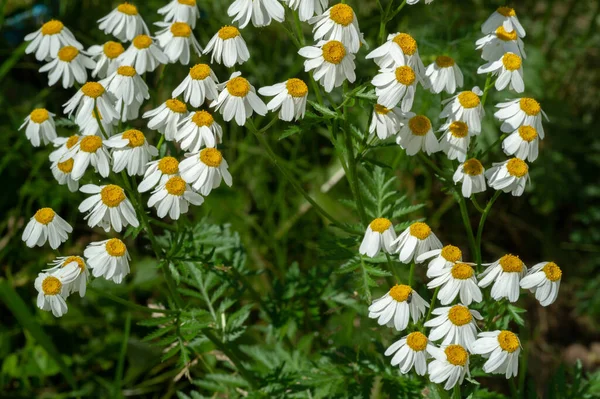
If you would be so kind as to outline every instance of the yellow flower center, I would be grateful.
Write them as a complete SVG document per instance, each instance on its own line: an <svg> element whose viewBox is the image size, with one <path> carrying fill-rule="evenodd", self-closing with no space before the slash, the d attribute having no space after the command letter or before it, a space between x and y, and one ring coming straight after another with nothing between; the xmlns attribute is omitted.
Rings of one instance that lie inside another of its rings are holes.
<svg viewBox="0 0 600 399"><path fill-rule="evenodd" d="M61 292L62 286L62 284L60 280L56 277L52 276L48 276L43 280L42 285L42 290L45 295L57 295Z"/></svg>
<svg viewBox="0 0 600 399"><path fill-rule="evenodd" d="M66 148L69 149L70 149L77 144L79 140L79 136L77 135L72 135L74 136L70 136L66 143Z"/></svg>
<svg viewBox="0 0 600 399"><path fill-rule="evenodd" d="M137 15L138 13L136 6L127 2L120 4L117 8L118 11L125 14L130 15Z"/></svg>
<svg viewBox="0 0 600 399"><path fill-rule="evenodd" d="M77 256L71 256L69 257L63 261L62 266L63 267L64 267L73 262L76 262L78 267L80 268L81 272L85 272L85 263L83 259L81 257Z"/></svg>
<svg viewBox="0 0 600 399"><path fill-rule="evenodd" d="M543 270L548 280L555 282L556 281L560 280L562 276L562 271L558 265L556 263L552 262L548 262L543 268Z"/></svg>
<svg viewBox="0 0 600 399"><path fill-rule="evenodd" d="M125 244L119 239L117 238L113 238L109 240L108 240L105 245L106 252L111 256L116 257L122 257L126 252L126 248Z"/></svg>
<svg viewBox="0 0 600 399"><path fill-rule="evenodd" d="M412 293L412 289L410 286L406 285L396 284L395 286L390 289L389 294L395 301L400 302L405 302Z"/></svg>
<svg viewBox="0 0 600 399"><path fill-rule="evenodd" d="M150 47L153 42L151 38L146 35L142 34L135 37L132 42L134 46L138 49L145 49Z"/></svg>
<svg viewBox="0 0 600 399"><path fill-rule="evenodd" d="M71 173L73 168L74 162L74 160L75 159L71 158L63 162L58 162L57 164L57 168L62 172L66 174Z"/></svg>
<svg viewBox="0 0 600 399"><path fill-rule="evenodd" d="M308 88L305 82L297 78L293 78L286 81L286 88L289 94L293 97L298 98L306 96L308 92Z"/></svg>
<svg viewBox="0 0 600 399"><path fill-rule="evenodd" d="M426 336L420 332L416 332L410 333L407 337L407 345L414 351L418 352L422 351L426 349L427 343L428 341Z"/></svg>
<svg viewBox="0 0 600 399"><path fill-rule="evenodd" d="M186 104L176 99L170 99L165 102L167 108L176 113L183 113L187 112L187 108Z"/></svg>
<svg viewBox="0 0 600 399"><path fill-rule="evenodd" d="M531 98L521 98L519 103L520 105L521 110L525 112L528 116L536 116L541 112L541 108L540 105L535 99Z"/></svg>
<svg viewBox="0 0 600 399"><path fill-rule="evenodd" d="M414 54L417 50L417 43L414 38L410 35L405 33L400 33L395 36L393 40L401 49L404 54L410 56Z"/></svg>
<svg viewBox="0 0 600 399"><path fill-rule="evenodd" d="M59 50L57 55L60 60L66 62L71 62L72 60L76 58L79 53L78 49L72 46L64 46Z"/></svg>
<svg viewBox="0 0 600 399"><path fill-rule="evenodd" d="M102 145L102 139L98 136L86 136L82 138L80 145L80 149L85 152L90 153L95 153Z"/></svg>
<svg viewBox="0 0 600 399"><path fill-rule="evenodd" d="M386 231L392 224L390 220L385 218L375 218L370 224L371 231L372 230L376 232L381 233L382 233Z"/></svg>
<svg viewBox="0 0 600 399"><path fill-rule="evenodd" d="M418 136L423 136L427 134L431 129L431 124L430 119L423 115L416 115L410 119L408 124L411 131L413 135Z"/></svg>
<svg viewBox="0 0 600 399"><path fill-rule="evenodd" d="M497 338L501 349L507 352L511 353L515 351L519 348L520 344L518 337L513 333L509 331L504 330L500 332Z"/></svg>
<svg viewBox="0 0 600 399"><path fill-rule="evenodd" d="M101 191L101 199L104 204L109 207L114 207L118 206L121 202L125 200L126 198L125 194L122 188L116 185L109 184L103 187Z"/></svg>
<svg viewBox="0 0 600 399"><path fill-rule="evenodd" d="M420 222L415 222L417 223L413 223L410 227L410 234L420 240L424 240L429 237L431 233L431 229L426 223Z"/></svg>
<svg viewBox="0 0 600 399"><path fill-rule="evenodd" d="M474 158L473 158L464 162L463 167L463 172L468 175L472 176L476 176L482 174L484 169L483 166L480 161Z"/></svg>
<svg viewBox="0 0 600 399"><path fill-rule="evenodd" d="M467 136L468 134L468 128L467 124L461 121L455 121L450 124L449 129L449 130L452 135L453 136L457 138L463 138Z"/></svg>
<svg viewBox="0 0 600 399"><path fill-rule="evenodd" d="M516 13L514 9L509 7L506 7L502 6L504 7L499 7L497 10L498 13L506 17L512 17L516 16Z"/></svg>
<svg viewBox="0 0 600 399"><path fill-rule="evenodd" d="M64 26L62 22L57 20L51 20L43 25L41 29L42 34L45 35L53 35L61 32Z"/></svg>
<svg viewBox="0 0 600 399"><path fill-rule="evenodd" d="M328 62L332 64L337 64L341 63L345 56L346 52L344 45L338 41L332 40L323 45L322 50L322 54L324 59Z"/></svg>
<svg viewBox="0 0 600 399"><path fill-rule="evenodd" d="M180 177L176 176L175 177L171 177L167 182L165 186L166 189L169 194L177 196L182 196L184 193L186 189L186 184L184 180Z"/></svg>
<svg viewBox="0 0 600 399"><path fill-rule="evenodd" d="M387 115L391 110L379 104L376 104L375 107L375 112L378 114L383 115Z"/></svg>
<svg viewBox="0 0 600 399"><path fill-rule="evenodd" d="M190 69L190 77L195 80L203 80L209 76L210 76L211 71L210 67L206 64L198 64L196 65Z"/></svg>
<svg viewBox="0 0 600 399"><path fill-rule="evenodd" d="M460 305L456 305L450 308L448 315L448 318L454 325L458 326L462 326L467 324L471 322L473 317L471 313L467 307Z"/></svg>
<svg viewBox="0 0 600 399"><path fill-rule="evenodd" d="M213 124L214 120L213 116L208 112L203 110L199 111L197 111L192 118L192 121L199 127L207 126L211 126Z"/></svg>
<svg viewBox="0 0 600 399"><path fill-rule="evenodd" d="M178 170L179 162L176 158L172 157L164 157L159 161L158 165L158 169L164 174L168 175L172 175L178 173L179 169Z"/></svg>
<svg viewBox="0 0 600 399"><path fill-rule="evenodd" d="M448 345L444 351L446 355L448 362L453 365L458 366L465 366L469 356L466 350L462 346L458 345Z"/></svg>
<svg viewBox="0 0 600 399"><path fill-rule="evenodd" d="M458 96L459 103L460 103L462 107L467 108L469 109L474 108L480 105L480 99L478 95L471 91L462 91Z"/></svg>
<svg viewBox="0 0 600 399"><path fill-rule="evenodd" d="M112 41L109 41L105 43L103 47L103 51L107 58L114 59L116 58L124 52L124 47L120 43ZM134 45L135 43L135 38L134 40Z"/></svg>
<svg viewBox="0 0 600 399"><path fill-rule="evenodd" d="M436 59L436 63L439 67L444 68L446 68L451 67L455 65L455 63L454 59L448 56L438 56Z"/></svg>
<svg viewBox="0 0 600 399"><path fill-rule="evenodd" d="M232 79L228 82L226 86L228 91L232 96L241 97L245 97L250 90L250 86L249 81L244 78L239 76Z"/></svg>
<svg viewBox="0 0 600 399"><path fill-rule="evenodd" d="M215 148L204 148L200 153L200 160L206 165L212 167L218 167L221 163L223 158L221 152Z"/></svg>
<svg viewBox="0 0 600 399"><path fill-rule="evenodd" d="M507 53L503 56L502 61L504 66L506 70L510 71L514 71L519 69L521 66L522 62L521 57L513 53Z"/></svg>
<svg viewBox="0 0 600 399"><path fill-rule="evenodd" d="M178 0L178 3L184 5L191 6L195 6L196 4L196 0Z"/></svg>
<svg viewBox="0 0 600 399"><path fill-rule="evenodd" d="M396 80L401 84L408 86L414 83L415 82L416 76L414 71L411 67L407 66L401 66L397 68L396 68L395 72Z"/></svg>
<svg viewBox="0 0 600 399"><path fill-rule="evenodd" d="M515 30L511 32L507 32L504 28L505 27L501 26L497 28L495 33L496 33L497 38L503 41L513 41L517 40L517 34Z"/></svg>
<svg viewBox="0 0 600 399"><path fill-rule="evenodd" d="M451 273L454 279L464 280L468 279L472 277L474 273L473 269L470 265L463 263L457 263L451 268Z"/></svg>
<svg viewBox="0 0 600 399"><path fill-rule="evenodd" d="M462 253L460 249L458 247L451 245L447 245L441 249L441 255L446 261L451 262L455 262L459 261L462 257Z"/></svg>
<svg viewBox="0 0 600 399"><path fill-rule="evenodd" d="M499 263L505 273L518 273L522 272L523 268L523 263L518 256L515 256L511 254L507 254L502 257L499 261Z"/></svg>
<svg viewBox="0 0 600 399"><path fill-rule="evenodd" d="M122 76L132 77L136 75L136 71L134 67L128 66L121 66L117 69L117 73Z"/></svg>
<svg viewBox="0 0 600 399"><path fill-rule="evenodd" d="M41 208L35 213L34 217L37 222L44 225L48 225L51 221L52 222L55 216L55 212L50 208Z"/></svg>
<svg viewBox="0 0 600 399"><path fill-rule="evenodd" d="M176 22L171 25L171 26L170 30L173 36L176 37L189 37L191 34L191 28L188 24L181 22Z"/></svg>
<svg viewBox="0 0 600 399"><path fill-rule="evenodd" d="M354 14L353 9L349 6L345 4L337 4L331 8L330 13L330 19L334 21L334 22L343 26L347 26L352 23L354 18Z"/></svg>
<svg viewBox="0 0 600 399"><path fill-rule="evenodd" d="M536 139L538 136L537 130L534 127L525 125L520 127L519 126L518 132L521 138L525 141L530 142Z"/></svg>
<svg viewBox="0 0 600 399"><path fill-rule="evenodd" d="M225 40L231 39L236 37L240 35L239 31L236 27L232 26L224 26L218 31L218 35L220 39Z"/></svg>
<svg viewBox="0 0 600 399"><path fill-rule="evenodd" d="M507 163L506 167L509 174L514 177L521 178L527 174L528 170L528 165L522 160L518 158L511 158Z"/></svg>
<svg viewBox="0 0 600 399"><path fill-rule="evenodd" d="M122 138L128 140L129 142L128 146L132 148L133 148L141 146L146 142L144 134L140 131L135 129L131 129L124 132Z"/></svg>
<svg viewBox="0 0 600 399"><path fill-rule="evenodd" d="M31 121L35 123L40 124L49 119L49 114L47 110L43 108L36 108L38 109L34 109L30 114L30 117Z"/></svg>
<svg viewBox="0 0 600 399"><path fill-rule="evenodd" d="M97 98L101 96L104 92L105 90L101 83L95 82L87 82L82 86L81 90L85 96L92 98Z"/></svg>

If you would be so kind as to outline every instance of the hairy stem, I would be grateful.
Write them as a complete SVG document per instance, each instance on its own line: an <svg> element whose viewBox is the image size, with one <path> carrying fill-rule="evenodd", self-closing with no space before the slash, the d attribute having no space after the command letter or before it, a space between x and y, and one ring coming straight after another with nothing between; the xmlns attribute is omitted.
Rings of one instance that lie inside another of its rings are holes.
<svg viewBox="0 0 600 399"><path fill-rule="evenodd" d="M482 261L481 244L482 240L482 236L485 222L489 214L494 203L503 191L498 190L494 195L489 201L486 206L480 220L477 232L475 259L476 257L477 269L479 273L480 271Z"/></svg>

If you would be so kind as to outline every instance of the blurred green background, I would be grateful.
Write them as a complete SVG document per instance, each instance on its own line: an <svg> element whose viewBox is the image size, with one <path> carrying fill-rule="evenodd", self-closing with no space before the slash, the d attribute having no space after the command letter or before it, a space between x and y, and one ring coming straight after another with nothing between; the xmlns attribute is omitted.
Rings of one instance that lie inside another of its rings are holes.
<svg viewBox="0 0 600 399"><path fill-rule="evenodd" d="M548 308L541 308L530 295L521 300L530 340L528 380L534 391L547 396L554 390L553 382L568 377L577 358L581 360L590 392L600 393L600 376L594 372L600 365L600 180L599 93L600 67L599 1L553 0L494 1L490 0L435 0L433 4L407 7L388 24L388 32L406 31L417 39L421 56L427 66L441 53L453 56L465 74L465 88L484 84L485 78L474 73L482 61L473 47L483 21L498 5L514 6L526 31L525 93L539 100L549 117L538 160L530 167L532 184L521 198L501 196L488 221L484 235L484 260L491 261L508 252L518 254L529 266L543 260L555 260L564 270L559 300ZM118 3L101 0L30 1L1 0L0 25L0 173L3 193L0 197L0 282L3 292L14 289L24 301L33 326L40 326L62 355L79 388L72 393L54 357L0 302L0 397L112 397L115 379L125 396L172 397L177 390L188 392L192 384L172 360L160 363L160 350L140 340L149 330L135 322L147 316L135 313L130 333L126 335L127 315L125 308L90 291L84 299L69 298L69 313L59 320L35 307L34 277L56 255L46 248L27 249L20 238L25 223L41 206L51 206L76 228L61 252L79 254L88 242L105 237L87 227L76 207L84 197L54 183L47 158L50 148L33 148L18 127L33 108L43 106L57 114L76 89L47 88L47 76L37 72L41 64L25 54L21 38L51 18L61 19L85 46L112 40L97 29L96 21ZM342 262L328 258L327 249L334 234L274 168L252 134L234 125L226 126L224 152L234 178L234 188L219 187L189 217L229 225L239 236L248 256L247 267L252 271L251 284L265 301L273 303L279 318L271 325L305 360L316 361L321 351L335 347L360 348L393 338L364 316L365 304L355 297L353 283L332 273ZM288 126L278 123L267 133L275 151L303 185L337 219L358 222L357 215L338 200L351 195L344 178L324 194L320 188L341 169L321 125L280 140ZM370 159L393 166L398 194L426 206L410 217L425 217L441 240L459 245L467 255L468 245L457 206L428 170L397 148L373 150ZM251 60L239 68L257 89L295 76L305 78L302 60L281 24L259 29L250 26L242 31L251 53ZM128 242L133 258L132 273L123 285L93 283L100 289L143 305L160 303L164 298L162 278L143 238ZM182 65L168 65L161 80L158 73L146 74L152 97L142 108L147 111L167 99L189 69ZM198 1L203 15L194 32L203 47L220 27L228 23L226 0ZM358 13L361 29L372 49L375 45L380 21L376 1L347 1ZM488 100L483 136L488 144L498 138L499 124L492 119L493 104L516 95L492 91ZM438 127L439 98L419 90L414 110L427 114ZM257 309L249 317L248 343L262 340L269 324ZM367 82L377 71L363 49L357 56L358 83ZM167 1L149 0L136 3L148 26L161 19L155 11ZM357 105L351 109L356 122L365 124L370 111ZM491 152L485 164L506 159L499 148ZM221 81L230 75L223 66L214 66ZM188 371L192 380L203 373L193 364ZM125 368L122 380L114 375L119 366ZM328 297L329 293L346 291L346 297ZM386 363L380 348L372 355ZM74 133L63 126L58 135ZM266 125L267 120L254 119L257 125ZM141 119L131 124L145 129ZM308 25L304 24L305 35L310 41ZM300 345L310 335L311 345ZM241 303L253 303L246 295Z"/></svg>

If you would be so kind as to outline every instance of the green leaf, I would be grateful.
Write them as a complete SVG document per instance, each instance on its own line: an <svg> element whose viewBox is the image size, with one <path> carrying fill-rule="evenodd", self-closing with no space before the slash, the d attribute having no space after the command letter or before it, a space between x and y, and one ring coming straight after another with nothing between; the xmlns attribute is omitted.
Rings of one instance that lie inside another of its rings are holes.
<svg viewBox="0 0 600 399"><path fill-rule="evenodd" d="M310 105L317 111L327 118L336 118L336 120L339 116L339 114L332 110L315 102L311 101L309 101Z"/></svg>

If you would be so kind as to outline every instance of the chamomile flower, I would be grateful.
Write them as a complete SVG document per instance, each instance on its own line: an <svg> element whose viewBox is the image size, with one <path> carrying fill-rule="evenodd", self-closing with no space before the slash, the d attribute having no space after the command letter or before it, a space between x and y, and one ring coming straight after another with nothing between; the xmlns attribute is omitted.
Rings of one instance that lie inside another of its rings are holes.
<svg viewBox="0 0 600 399"><path fill-rule="evenodd" d="M194 36L191 27L187 23L181 22L175 22L171 23L163 22L158 22L157 25L164 28L156 34L156 39L165 54L171 63L179 62L186 66L190 60L190 47L199 57L202 52L202 48Z"/></svg>
<svg viewBox="0 0 600 399"><path fill-rule="evenodd" d="M57 149L50 153L49 158L50 162L54 163L54 162L66 160L72 158L69 156L64 156L73 149L74 146L78 143L82 136L77 135L73 135L69 137L57 137L53 142L54 147Z"/></svg>
<svg viewBox="0 0 600 399"><path fill-rule="evenodd" d="M194 192L188 184L180 176L172 176L165 183L154 190L148 201L148 207L156 207L158 217L163 218L168 214L171 219L175 220L179 219L180 215L187 213L190 204L198 206L204 202L204 198L200 195Z"/></svg>
<svg viewBox="0 0 600 399"><path fill-rule="evenodd" d="M123 45L120 43L112 41L108 41L102 45L92 45L87 52L95 62L95 66L91 73L91 77L100 77L101 79L115 72L120 63L119 58L125 51Z"/></svg>
<svg viewBox="0 0 600 399"><path fill-rule="evenodd" d="M562 274L562 271L556 263L552 262L542 262L535 265L530 269L525 277L523 277L520 283L521 288L528 289L535 294L535 296L542 306L547 306L551 304L556 300L560 286Z"/></svg>
<svg viewBox="0 0 600 399"><path fill-rule="evenodd" d="M520 341L516 334L506 330L497 330L495 331L479 333L478 339L473 344L470 351L474 354L480 355L487 359L483 366L483 371L487 373L498 374L505 374L506 380L518 376L519 356L521 349Z"/></svg>
<svg viewBox="0 0 600 399"><path fill-rule="evenodd" d="M484 319L478 311L468 309L466 306L458 304L451 307L440 307L433 310L432 314L438 316L426 322L423 326L431 328L429 339L434 342L442 339L441 345L457 344L469 348L476 339L477 332L477 328L475 319L480 320Z"/></svg>
<svg viewBox="0 0 600 399"><path fill-rule="evenodd" d="M199 153L187 154L187 158L180 163L179 166L181 177L197 191L204 196L208 196L213 189L219 187L222 179L228 186L232 186L232 177L228 169L228 165L226 161L222 156L221 152L215 148L204 148Z"/></svg>
<svg viewBox="0 0 600 399"><path fill-rule="evenodd" d="M382 249L389 254L393 253L394 246L392 244L396 238L396 234L391 221L385 218L375 218L369 225L366 230L365 235L360 246L359 251L360 254L366 255L372 258L378 255Z"/></svg>
<svg viewBox="0 0 600 399"><path fill-rule="evenodd" d="M56 58L60 48L66 46L72 46L79 50L84 48L75 38L69 29L65 27L61 21L55 20L50 20L44 24L41 28L36 31L25 36L24 40L29 43L25 50L26 54L35 53L36 60L42 61Z"/></svg>
<svg viewBox="0 0 600 399"><path fill-rule="evenodd" d="M485 171L480 161L474 158L471 158L459 165L453 176L453 180L455 184L462 182L462 187L461 191L463 196L466 198L470 198L472 194L486 191L486 184L484 175Z"/></svg>
<svg viewBox="0 0 600 399"><path fill-rule="evenodd" d="M504 54L510 52L518 55L525 60L526 56L523 41L518 36L516 31L507 32L503 26L499 26L494 32L488 34L482 38L476 41L476 50L482 50L481 58L487 61L492 61L500 59Z"/></svg>
<svg viewBox="0 0 600 399"><path fill-rule="evenodd" d="M409 317L412 318L413 323L417 323L421 317L425 314L426 308L430 306L424 301L422 297L408 285L397 285L393 287L384 296L373 301L369 308L369 318L376 319L379 325L386 325L394 328L399 331L403 331L407 326L409 322Z"/></svg>
<svg viewBox="0 0 600 399"><path fill-rule="evenodd" d="M313 27L314 41L340 41L350 53L357 53L363 41L356 16L353 10L349 5L340 3L331 7L319 16L311 18L309 22Z"/></svg>
<svg viewBox="0 0 600 399"><path fill-rule="evenodd" d="M445 381L444 390L451 390L457 384L462 384L466 374L470 376L469 369L469 355L464 346L453 344L454 345L443 346L439 348L433 346L428 349L429 354L435 359L429 363L428 368L429 380L437 384L441 384Z"/></svg>
<svg viewBox="0 0 600 399"><path fill-rule="evenodd" d="M72 232L72 227L63 219L50 208L41 208L35 213L26 226L22 235L22 239L28 247L32 248L36 246L42 246L48 241L52 249L56 249L64 242L68 239L68 234Z"/></svg>
<svg viewBox="0 0 600 399"><path fill-rule="evenodd" d="M108 177L110 170L109 162L110 156L106 147L105 141L99 136L92 135L88 136L83 136L68 153L63 156L60 161L70 158L74 159L73 169L70 176L75 180L79 180L84 174L90 164L102 177Z"/></svg>
<svg viewBox="0 0 600 399"><path fill-rule="evenodd" d="M88 245L84 251L84 255L87 260L87 263L92 272L93 277L103 277L116 283L120 284L125 276L130 272L129 262L130 258L125 244L119 238L113 238L106 240L97 242L93 242Z"/></svg>
<svg viewBox="0 0 600 399"><path fill-rule="evenodd" d="M414 5L418 3L419 3L420 0L407 0L407 4L410 5ZM433 0L425 0L425 4L429 4L433 2Z"/></svg>
<svg viewBox="0 0 600 399"><path fill-rule="evenodd" d="M520 159L532 162L537 159L538 155L539 136L536 129L532 126L522 125L502 141L502 146L503 150L506 155L512 155Z"/></svg>
<svg viewBox="0 0 600 399"><path fill-rule="evenodd" d="M410 156L416 155L420 151L426 152L429 155L438 151L439 151L439 143L433 131L430 119L423 115L417 115L408 111L402 119L403 124L396 138L397 144L406 150L406 154Z"/></svg>
<svg viewBox="0 0 600 399"><path fill-rule="evenodd" d="M395 33L389 35L386 42L371 52L365 57L368 59L374 59L374 62L382 69L388 69L406 65L412 68L416 73L419 80L424 83L423 79L425 76L425 68L419 55L417 42L412 36L406 33Z"/></svg>
<svg viewBox="0 0 600 399"><path fill-rule="evenodd" d="M263 101L257 96L255 88L250 84L248 80L242 77L240 72L234 72L227 82L220 84L221 91L218 97L210 104L210 108L214 107L216 111L220 111L225 121L228 122L235 118L236 123L240 126L244 125L247 119L251 117L254 112L263 116L267 113L267 108Z"/></svg>
<svg viewBox="0 0 600 399"><path fill-rule="evenodd" d="M120 65L126 65L134 67L134 68L138 74L142 74L154 71L159 65L168 63L169 59L157 44L152 39L150 36L142 34L135 37L132 42L125 52L119 56L118 61Z"/></svg>
<svg viewBox="0 0 600 399"><path fill-rule="evenodd" d="M483 264L488 267L478 277L480 280L478 285L483 288L493 284L491 291L491 297L495 300L499 300L506 297L510 302L516 302L519 297L520 280L525 276L527 269L524 263L520 260L518 256L507 254L491 264Z"/></svg>
<svg viewBox="0 0 600 399"><path fill-rule="evenodd" d="M203 147L215 147L218 143L222 142L222 138L223 132L221 126L217 123L209 112L201 110L191 114L179 123L175 137L175 140L180 143L183 150L190 152L197 152Z"/></svg>
<svg viewBox="0 0 600 399"><path fill-rule="evenodd" d="M430 227L425 223L421 222L415 222L402 232L398 238L393 243L396 247L394 252L399 253L399 260L404 263L409 263L423 254L433 249L443 248L442 244L432 231Z"/></svg>
<svg viewBox="0 0 600 399"><path fill-rule="evenodd" d="M134 68L130 66L120 66L114 73L100 82L104 86L108 92L112 93L117 100L115 106L116 110L119 110L121 114L121 121L126 122L126 121L138 118L140 108L143 101L150 98L148 87L144 81Z"/></svg>
<svg viewBox="0 0 600 399"><path fill-rule="evenodd" d="M58 257L51 263L52 267L43 271L53 274L62 269L67 268L72 268L73 264L76 267L73 273L74 279L63 285L63 294L65 298L73 293L78 292L80 297L84 297L86 292L87 284L89 277L89 271L84 259L79 256L70 256L66 257Z"/></svg>
<svg viewBox="0 0 600 399"><path fill-rule="evenodd" d="M512 90L518 93L522 93L525 87L523 79L523 70L521 57L516 54L508 52L503 55L499 60L493 60L484 65L479 67L477 72L480 74L484 74L491 73L497 77L495 84L496 89L499 91L504 89L508 86Z"/></svg>
<svg viewBox="0 0 600 399"><path fill-rule="evenodd" d="M413 104L415 93L417 80L415 72L410 66L403 65L393 68L381 69L377 75L373 78L371 82L376 88L377 102L387 108L391 108L396 107L399 103L402 111L408 113L411 109Z"/></svg>
<svg viewBox="0 0 600 399"><path fill-rule="evenodd" d="M484 173L488 181L488 185L496 190L501 190L506 193L510 192L514 196L519 196L523 194L526 184L529 179L528 166L524 161L518 158L513 158L500 163L494 163L492 167Z"/></svg>
<svg viewBox="0 0 600 399"><path fill-rule="evenodd" d="M177 21L184 22L190 25L193 30L196 24L196 20L199 18L200 14L198 7L195 0L173 0L168 4L157 10L158 14L164 15L163 20L166 22L173 22Z"/></svg>
<svg viewBox="0 0 600 399"><path fill-rule="evenodd" d="M482 302L482 294L477 282L472 265L467 263L457 262L450 268L444 268L428 270L427 276L434 279L428 283L427 287L430 289L441 287L437 297L442 305L447 305L453 302L456 297L460 295L460 302L467 306L474 302Z"/></svg>
<svg viewBox="0 0 600 399"><path fill-rule="evenodd" d="M108 122L104 119L100 113L95 110L86 118L82 118L78 124L80 131L81 135L96 135L101 136L105 133L109 136L111 136L113 131L114 126L113 123L117 121ZM101 129L100 124L102 127Z"/></svg>
<svg viewBox="0 0 600 399"><path fill-rule="evenodd" d="M544 140L544 131L542 123L542 117L548 120L546 113L541 108L540 104L535 99L526 97L497 104L496 107L500 109L493 115L498 119L503 122L501 126L501 131L507 133L512 132L522 126L530 126L534 127L539 135L540 139Z"/></svg>
<svg viewBox="0 0 600 399"><path fill-rule="evenodd" d="M88 221L88 226L93 227L98 226L109 232L111 228L118 232L129 225L135 227L139 227L139 222L136 216L135 211L131 203L127 198L123 189L116 185L111 184L102 186L98 186L93 184L88 184L80 187L81 192L92 195L83 201L79 206L79 211L83 213L88 212L84 219Z"/></svg>
<svg viewBox="0 0 600 399"><path fill-rule="evenodd" d="M76 111L75 121L79 126L89 118L95 106L105 120L109 123L119 119L120 115L115 108L115 98L113 94L105 90L105 88L100 82L86 82L81 88L68 102L63 105L65 114L69 116Z"/></svg>
<svg viewBox="0 0 600 399"><path fill-rule="evenodd" d="M298 120L303 118L305 114L307 101L308 88L305 82L295 77L284 82L269 86L262 87L257 91L264 96L275 96L272 100L267 103L267 108L270 112L279 110L279 119L286 121Z"/></svg>
<svg viewBox="0 0 600 399"><path fill-rule="evenodd" d="M460 121L465 122L469 128L470 135L478 135L481 131L481 123L482 119L485 114L484 108L482 107L480 98L484 93L476 86L470 91L463 91L456 95L442 102L445 106L440 115L441 118L448 118L447 122Z"/></svg>
<svg viewBox="0 0 600 399"><path fill-rule="evenodd" d="M462 252L458 247L451 245L447 245L440 249L435 249L424 253L417 257L416 262L418 263L422 263L429 259L431 259L428 264L427 277L432 278L432 273L437 273L444 269L451 269L455 263L462 261Z"/></svg>
<svg viewBox="0 0 600 399"><path fill-rule="evenodd" d="M212 37L203 52L205 54L212 53L211 58L211 63L218 62L220 65L221 61L226 67L230 68L237 64L242 64L248 60L250 56L247 46L238 29L233 26L224 26Z"/></svg>
<svg viewBox="0 0 600 399"><path fill-rule="evenodd" d="M433 346L428 340L426 336L420 332L415 331L390 345L385 352L385 356L389 356L394 355L391 360L391 366L398 366L402 374L406 374L414 367L417 374L423 376L427 373L427 366L426 362L428 357L428 352Z"/></svg>
<svg viewBox="0 0 600 399"><path fill-rule="evenodd" d="M188 113L186 104L174 98L166 101L158 107L152 110L145 112L142 117L149 119L148 124L148 128L155 130L165 135L165 139L168 141L173 141L177 132L177 127L180 121L187 117Z"/></svg>
<svg viewBox="0 0 600 399"><path fill-rule="evenodd" d="M217 87L218 79L208 64L196 64L194 67L190 68L190 72L182 82L172 93L172 97L177 97L182 94L185 102L196 108L200 107L204 104L205 100L216 100L218 97L218 89Z"/></svg>
<svg viewBox="0 0 600 399"><path fill-rule="evenodd" d="M143 175L145 171L147 163L154 157L158 155L158 151L155 146L150 145L141 131L135 129L131 129L120 134L113 136L105 142L106 146L112 148L113 170L116 174L126 169L129 176L139 175Z"/></svg>
<svg viewBox="0 0 600 399"><path fill-rule="evenodd" d="M173 157L168 156L159 160L153 161L148 163L144 177L137 190L142 193L150 190L156 186L164 184L171 177L178 175L179 171L179 161Z"/></svg>
<svg viewBox="0 0 600 399"><path fill-rule="evenodd" d="M429 89L433 93L438 93L445 91L449 94L454 94L457 87L462 87L464 82L463 74L453 58L446 56L438 56L435 61L426 68L425 75L427 76Z"/></svg>
<svg viewBox="0 0 600 399"><path fill-rule="evenodd" d="M385 107L377 103L374 108L371 123L369 128L369 132L372 136L375 132L380 140L384 140L398 133L402 125L402 119L406 115L397 107L390 109Z"/></svg>
<svg viewBox="0 0 600 399"><path fill-rule="evenodd" d="M26 117L23 124L19 127L19 131L25 127L25 134L27 138L34 147L38 147L42 144L45 145L54 141L57 137L55 124L53 118L56 115L43 108L36 108Z"/></svg>
<svg viewBox="0 0 600 399"><path fill-rule="evenodd" d="M440 145L441 149L447 156L451 160L457 159L461 162L465 161L470 141L469 129L467 123L460 121L446 122L440 130L444 132L440 140Z"/></svg>
<svg viewBox="0 0 600 399"><path fill-rule="evenodd" d="M495 11L493 12L483 24L481 28L482 33L487 34L494 32L499 26L502 26L506 32L511 32L515 31L520 38L526 37L526 33L518 19L518 18L514 9L509 7L500 7Z"/></svg>
<svg viewBox="0 0 600 399"><path fill-rule="evenodd" d="M134 37L143 33L149 35L149 30L138 11L136 6L127 2L124 2L105 16L97 21L99 24L99 29L103 31L106 34L111 34L121 41L130 41L134 39Z"/></svg>
<svg viewBox="0 0 600 399"><path fill-rule="evenodd" d="M49 72L48 77L48 85L52 86L61 79L63 88L67 88L72 87L75 81L80 84L84 84L87 80L87 73L86 69L94 69L95 65L94 61L82 53L75 46L64 46L57 52L57 57L40 68L38 72Z"/></svg>
<svg viewBox="0 0 600 399"><path fill-rule="evenodd" d="M73 158L69 158L64 161L60 162L53 162L51 165L51 171L54 177L57 181L59 185L67 185L69 190L72 192L76 192L79 187L79 182L73 179L71 175L72 169L73 171L74 160Z"/></svg>
<svg viewBox="0 0 600 399"><path fill-rule="evenodd" d="M297 10L299 13L299 19L304 22L310 20L313 16L322 14L328 5L328 0L284 0L292 10Z"/></svg>
<svg viewBox="0 0 600 399"><path fill-rule="evenodd" d="M331 41L320 41L314 46L307 46L300 49L297 53L308 59L304 63L305 71L308 72L314 69L313 76L324 88L326 92L330 92L335 87L341 86L346 79L352 84L356 78L355 72L354 55L346 50L346 47L339 41L333 40Z"/></svg>
<svg viewBox="0 0 600 399"><path fill-rule="evenodd" d="M251 20L253 25L256 27L260 27L270 25L272 18L278 22L283 22L285 15L285 10L278 0L235 0L228 8L227 13L229 17L234 17L233 22L237 22L242 29L246 27Z"/></svg>
<svg viewBox="0 0 600 399"><path fill-rule="evenodd" d="M66 287L71 281L77 277L78 273L78 266L71 264L69 266L62 269L51 274L44 272L39 273L34 283L35 288L38 292L37 301L38 308L47 311L51 311L55 317L60 317L68 312L68 308L65 299L68 296Z"/></svg>

